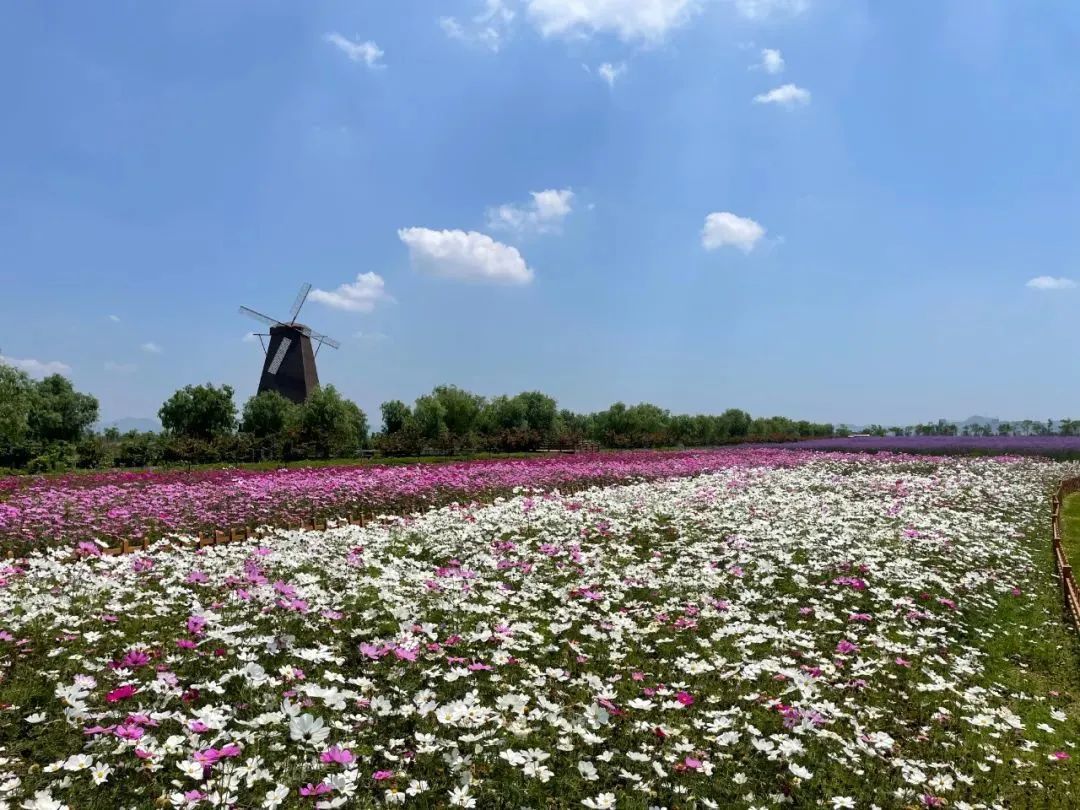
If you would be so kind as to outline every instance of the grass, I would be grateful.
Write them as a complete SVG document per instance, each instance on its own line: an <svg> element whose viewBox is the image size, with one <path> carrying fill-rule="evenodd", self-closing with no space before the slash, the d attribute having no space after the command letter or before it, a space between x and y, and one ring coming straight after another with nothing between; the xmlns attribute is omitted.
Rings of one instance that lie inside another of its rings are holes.
<svg viewBox="0 0 1080 810"><path fill-rule="evenodd" d="M1076 560L1080 560L1080 492L1066 496L1062 504L1061 513L1062 545L1070 561L1074 566Z"/></svg>

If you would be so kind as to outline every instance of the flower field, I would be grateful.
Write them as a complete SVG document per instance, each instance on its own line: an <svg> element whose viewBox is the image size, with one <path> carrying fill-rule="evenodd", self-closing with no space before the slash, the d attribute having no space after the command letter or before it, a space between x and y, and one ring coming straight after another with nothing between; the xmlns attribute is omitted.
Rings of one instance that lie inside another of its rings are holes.
<svg viewBox="0 0 1080 810"><path fill-rule="evenodd" d="M1046 535L1047 491L1076 466L1033 461L873 458L779 451L789 462L719 463L711 470L559 494L527 491L486 504L449 504L415 516L319 532L279 531L269 538L190 552L168 550L68 561L66 549L44 547L0 572L0 806L84 810L155 807L316 808L342 807L831 808L1072 806L1079 784L1080 658L1062 620Z"/></svg>
<svg viewBox="0 0 1080 810"><path fill-rule="evenodd" d="M712 450L675 453L635 452L404 466L299 468L273 471L221 470L194 472L115 472L47 477L12 476L0 479L0 547L18 553L43 544L72 546L79 542L103 541L116 546L120 538L135 540L242 526L295 525L312 518L339 518L350 512L422 509L460 499L487 499L522 486L549 488L608 484L633 480L688 476L732 467L789 466L801 463L808 455L765 448Z"/></svg>

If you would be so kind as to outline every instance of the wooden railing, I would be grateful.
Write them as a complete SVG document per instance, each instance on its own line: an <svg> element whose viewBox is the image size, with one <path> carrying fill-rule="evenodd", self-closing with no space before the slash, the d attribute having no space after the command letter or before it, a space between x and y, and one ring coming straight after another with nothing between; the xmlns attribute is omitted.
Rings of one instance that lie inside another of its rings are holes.
<svg viewBox="0 0 1080 810"><path fill-rule="evenodd" d="M1064 604L1069 613L1074 626L1080 633L1080 591L1075 580L1072 567L1062 543L1061 510L1066 496L1080 491L1080 477L1063 480L1052 498L1052 517L1051 522L1055 567L1060 578Z"/></svg>

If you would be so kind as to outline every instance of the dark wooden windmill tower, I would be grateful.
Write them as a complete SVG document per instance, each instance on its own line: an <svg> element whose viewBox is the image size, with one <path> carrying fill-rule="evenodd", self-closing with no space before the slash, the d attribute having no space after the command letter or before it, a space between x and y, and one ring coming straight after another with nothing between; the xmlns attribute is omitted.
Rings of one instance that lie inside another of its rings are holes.
<svg viewBox="0 0 1080 810"><path fill-rule="evenodd" d="M240 306L240 311L269 327L268 333L257 333L264 348L264 360L258 393L270 390L275 391L295 403L303 403L319 384L315 359L320 348L324 345L339 349L340 343L297 322L297 317L311 289L311 285L306 283L301 288L292 308L288 322L282 322L244 306ZM319 344L313 349L312 342Z"/></svg>

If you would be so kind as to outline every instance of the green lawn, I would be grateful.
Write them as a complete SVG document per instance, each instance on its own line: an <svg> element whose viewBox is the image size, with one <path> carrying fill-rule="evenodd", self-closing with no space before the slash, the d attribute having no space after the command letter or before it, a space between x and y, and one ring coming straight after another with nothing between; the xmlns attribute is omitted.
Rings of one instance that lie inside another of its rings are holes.
<svg viewBox="0 0 1080 810"><path fill-rule="evenodd" d="M1062 505L1061 516L1062 544L1071 564L1075 566L1080 557L1080 493L1076 493L1066 497Z"/></svg>

